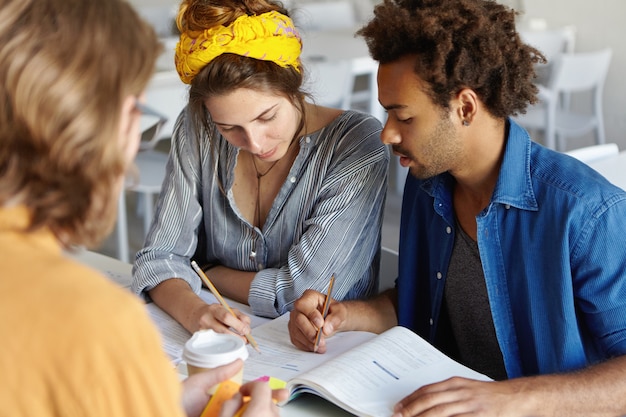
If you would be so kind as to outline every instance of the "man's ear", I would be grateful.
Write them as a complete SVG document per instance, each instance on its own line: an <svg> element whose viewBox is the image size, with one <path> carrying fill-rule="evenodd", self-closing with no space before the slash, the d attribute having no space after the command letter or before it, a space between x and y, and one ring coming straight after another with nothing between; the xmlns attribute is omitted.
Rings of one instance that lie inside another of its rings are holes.
<svg viewBox="0 0 626 417"><path fill-rule="evenodd" d="M467 88L462 88L453 100L453 110L458 120L458 123L468 127L474 120L478 107L478 96L474 90Z"/></svg>

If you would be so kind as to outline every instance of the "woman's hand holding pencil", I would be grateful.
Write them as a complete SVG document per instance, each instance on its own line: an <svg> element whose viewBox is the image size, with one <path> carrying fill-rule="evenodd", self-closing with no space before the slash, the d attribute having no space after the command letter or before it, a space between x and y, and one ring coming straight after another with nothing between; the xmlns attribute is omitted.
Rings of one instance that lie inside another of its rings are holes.
<svg viewBox="0 0 626 417"><path fill-rule="evenodd" d="M203 282L216 298L223 308L231 315L236 318L238 318L234 311L233 311L225 300L201 268L197 264L195 261L191 261L191 265ZM260 353L260 350L255 340L250 333L243 334L247 340L255 350Z"/></svg>

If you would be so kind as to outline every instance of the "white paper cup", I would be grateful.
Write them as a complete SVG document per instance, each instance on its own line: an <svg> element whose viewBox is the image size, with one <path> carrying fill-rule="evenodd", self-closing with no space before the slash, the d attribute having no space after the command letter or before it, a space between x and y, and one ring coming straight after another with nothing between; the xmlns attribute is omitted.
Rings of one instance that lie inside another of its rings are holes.
<svg viewBox="0 0 626 417"><path fill-rule="evenodd" d="M231 363L238 359L246 360L249 354L244 342L241 338L231 334L221 334L209 329L195 332L192 336L185 344L183 352L183 360L187 363L188 376L223 365ZM240 385L243 377L243 367L242 370L230 379Z"/></svg>

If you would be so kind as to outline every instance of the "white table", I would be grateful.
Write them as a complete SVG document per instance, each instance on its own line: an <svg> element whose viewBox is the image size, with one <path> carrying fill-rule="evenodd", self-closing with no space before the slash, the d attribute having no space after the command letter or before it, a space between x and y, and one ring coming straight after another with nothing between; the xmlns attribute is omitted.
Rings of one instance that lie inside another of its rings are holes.
<svg viewBox="0 0 626 417"><path fill-rule="evenodd" d="M619 154L602 159L601 160L589 163L589 165L608 179L612 183L625 190L626 190L626 151L621 151Z"/></svg>
<svg viewBox="0 0 626 417"><path fill-rule="evenodd" d="M132 266L117 259L93 252L89 251L79 251L81 252L68 254L73 258L101 272L122 287L129 288L132 280L131 272ZM321 416L334 417L346 417L352 415L329 402L319 397L312 395L305 395L292 401L281 408L281 416L288 417L317 417Z"/></svg>
<svg viewBox="0 0 626 417"><path fill-rule="evenodd" d="M96 252L85 250L81 250L77 252L69 252L68 256L99 271L114 282L124 288L130 288L132 280L132 265L114 258Z"/></svg>

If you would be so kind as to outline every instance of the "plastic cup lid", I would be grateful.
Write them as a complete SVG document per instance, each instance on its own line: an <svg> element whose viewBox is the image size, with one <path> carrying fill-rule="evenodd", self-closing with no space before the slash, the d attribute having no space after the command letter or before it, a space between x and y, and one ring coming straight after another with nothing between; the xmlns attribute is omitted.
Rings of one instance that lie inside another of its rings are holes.
<svg viewBox="0 0 626 417"><path fill-rule="evenodd" d="M212 368L230 363L237 359L241 359L245 361L248 357L248 351L242 339L234 335L218 333L210 329L195 332L189 340L185 344L183 352L183 360L189 364L198 367Z"/></svg>

